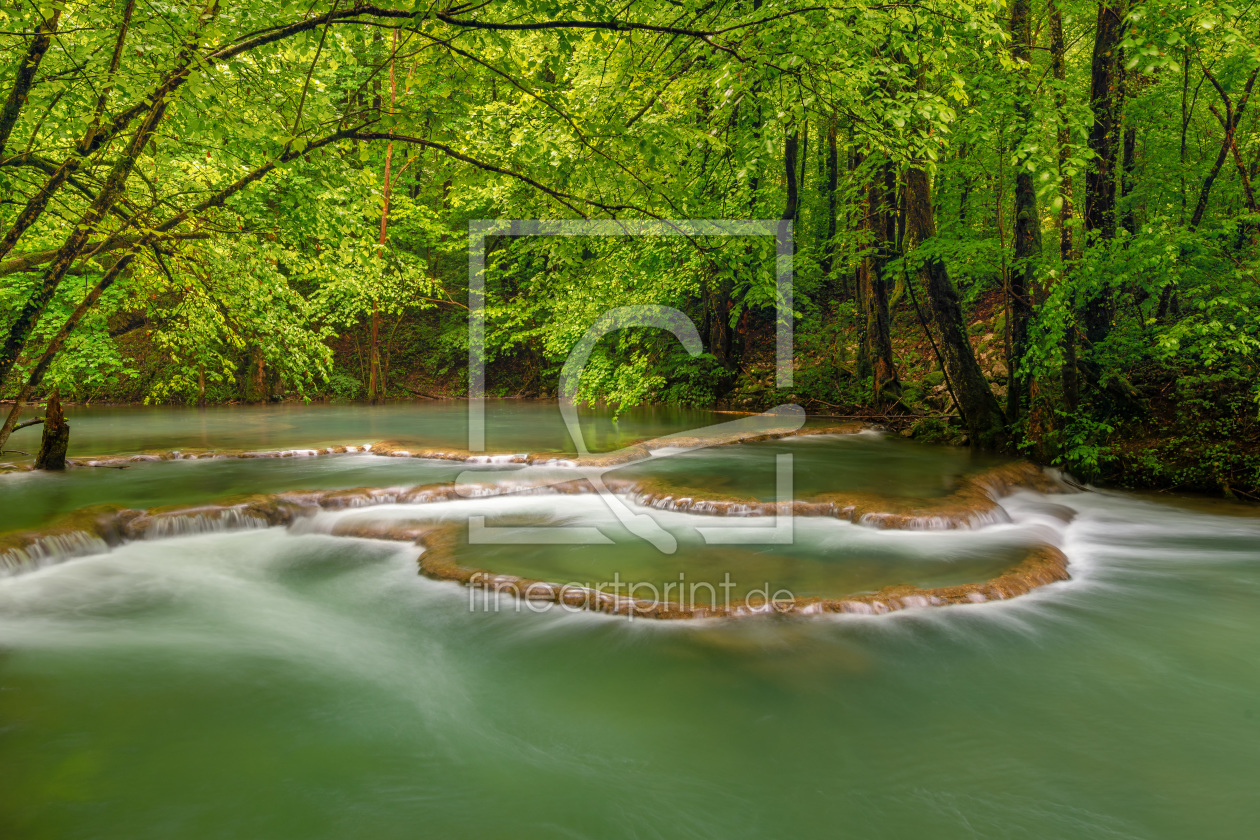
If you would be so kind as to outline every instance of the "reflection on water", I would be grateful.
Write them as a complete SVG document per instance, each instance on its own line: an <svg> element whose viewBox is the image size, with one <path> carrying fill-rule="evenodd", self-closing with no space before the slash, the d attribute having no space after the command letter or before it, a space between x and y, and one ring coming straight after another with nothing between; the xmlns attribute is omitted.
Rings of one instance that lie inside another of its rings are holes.
<svg viewBox="0 0 1260 840"><path fill-rule="evenodd" d="M468 404L462 400L419 403L391 403L379 405L299 404L212 407L204 409L172 407L67 407L67 418L72 428L70 455L97 455L168 449L261 449L358 444L396 438L423 440L433 446L468 447ZM485 417L487 448L503 451L532 450L568 451L572 448L555 402L515 400L487 401ZM587 444L594 452L615 449L644 438L667 434L713 422L711 412L663 407L646 407L629 411L614 423L611 409L583 409L580 414ZM38 437L39 429L17 433Z"/></svg>
<svg viewBox="0 0 1260 840"><path fill-rule="evenodd" d="M752 496L765 501L775 501L775 460L766 453L792 454L794 490L801 498L829 492L864 492L924 498L945 496L955 488L958 476L1000 463L1000 459L974 456L967 450L942 447L927 447L876 432L849 435L818 435L680 453L623 469L617 475L628 478L659 479L704 491L741 496Z"/></svg>
<svg viewBox="0 0 1260 840"><path fill-rule="evenodd" d="M457 549L460 565L526 578L595 588L652 601L680 601L688 605L721 603L726 605L759 591L763 600L783 591L783 597L834 597L870 592L898 583L934 587L983 582L1018 564L1029 548L1060 538L1035 515L1020 523L974 531L881 531L830 518L797 518L793 524L793 542L785 545L762 544L747 534L766 529L763 518L721 518L653 510L653 519L678 540L677 552L663 553L626 530L601 498L593 494L566 498L561 505L551 495L483 499L420 505L401 504L324 514L299 526L304 530L332 531L341 525L387 521L415 523L461 522L479 514L493 530L491 541L469 544L467 533L460 536ZM607 545L531 544L538 526L572 528L593 526L609 540ZM613 589L617 582L634 584L634 589ZM715 534L731 542L709 545Z"/></svg>
<svg viewBox="0 0 1260 840"><path fill-rule="evenodd" d="M971 532L895 533L824 521L799 522L794 546L717 548L691 545L695 516L652 511L685 544L672 559L627 536L609 548L479 546L482 558L552 573L629 568L666 577L697 550L704 568L774 569L804 586L979 564L1026 539L1053 537L1071 558L1073 579L1007 602L868 617L683 625L529 609L470 612L467 591L417 576L413 546L278 529L141 542L0 581L0 836L28 838L417 837L764 838L768 837L1081 838L1234 838L1250 836L1260 814L1255 757L1260 749L1260 519L1100 493L1046 497L1023 492L1003 501L1012 523ZM208 462L0 479L0 508L41 520L44 505L210 498L241 490L450 480L446 465L348 455L308 461ZM792 447L801 480L870 482L873 490L937 486L971 467L957 455L891 441L819 440L715 450L691 461L690 479L742 485ZM518 513L614 526L592 499L541 497L519 502ZM403 505L327 516L423 518L443 511ZM505 515L511 503L501 500L451 502ZM37 495L56 478L65 495Z"/></svg>

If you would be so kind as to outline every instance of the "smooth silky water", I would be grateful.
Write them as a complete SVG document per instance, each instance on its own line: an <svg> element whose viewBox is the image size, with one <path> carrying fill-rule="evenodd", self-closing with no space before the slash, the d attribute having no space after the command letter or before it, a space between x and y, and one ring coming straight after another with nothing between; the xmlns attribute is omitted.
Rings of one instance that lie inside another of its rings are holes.
<svg viewBox="0 0 1260 840"><path fill-rule="evenodd" d="M1002 500L1011 521L970 531L881 531L832 520L796 520L793 545L703 547L696 528L764 527L766 523L647 510L681 545L669 556L626 533L597 498L562 496L476 499L324 512L293 527L145 540L0 580L0 837L28 838L662 837L1231 838L1251 836L1260 814L1260 611L1260 518L1224 502L1183 506L1111 492L1047 496L1024 491ZM1069 555L1072 578L1010 601L881 615L661 623L530 605L417 575L415 545L329 535L354 520L462 523L471 512L498 527L599 526L613 545L543 546L457 543L461 562L555 581L712 579L728 571L740 586L783 586L800 594L845 594L903 581L935 586L990 575L1025 545L1051 540ZM341 454L310 459L174 462L0 477L2 529L34 526L79 505L204 502L237 492L453 481L465 464ZM409 437L462 447L463 405L207 411L211 432L180 430L200 414L156 409L72 416L72 455L168 448L279 448ZM936 498L977 465L964 454L870 434L747 444L664 458L610 473L661 477L694 487L773 498L774 455L791 451L798 493L837 488ZM493 449L569 450L554 404L492 405L488 441ZM591 447L608 448L726 418L700 413L647 413L586 418ZM555 470L522 468L518 478L554 476Z"/></svg>

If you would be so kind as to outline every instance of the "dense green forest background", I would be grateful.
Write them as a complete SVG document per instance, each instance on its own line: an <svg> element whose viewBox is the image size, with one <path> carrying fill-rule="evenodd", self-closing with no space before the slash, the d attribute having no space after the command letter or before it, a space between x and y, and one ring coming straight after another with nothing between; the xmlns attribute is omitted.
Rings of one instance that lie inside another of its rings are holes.
<svg viewBox="0 0 1260 840"><path fill-rule="evenodd" d="M354 400L458 396L466 389L469 220L539 218L782 219L794 224L796 387L774 389L774 244L760 238L494 237L486 270L488 393L500 396L554 396L562 361L593 320L612 306L647 303L679 307L699 326L706 352L692 358L666 333L628 329L601 342L582 381L582 397L625 407L649 401L752 409L795 400L814 412L879 417L917 436L1016 451L1118 483L1260 493L1260 406L1256 182L1260 159L1252 92L1260 66L1255 8L1184 0L1014 0L1004 3L652 0L623 4L534 0L483 3L318 1L185 2L2 2L0 12L0 328L0 389L14 403L0 434L1 449L27 404L56 389L68 400L196 403L308 398Z"/></svg>

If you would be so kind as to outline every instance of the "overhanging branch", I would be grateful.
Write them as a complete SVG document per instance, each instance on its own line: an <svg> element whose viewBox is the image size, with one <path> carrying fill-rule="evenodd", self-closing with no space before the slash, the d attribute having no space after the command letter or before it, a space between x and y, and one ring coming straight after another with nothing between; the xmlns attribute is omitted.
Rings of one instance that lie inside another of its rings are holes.
<svg viewBox="0 0 1260 840"><path fill-rule="evenodd" d="M0 276L33 270L53 260L61 249L51 249L43 251L28 253L0 263ZM83 248L84 253L95 255L135 245L144 238L137 235L117 235L104 240L89 243ZM190 232L186 233L164 234L159 238L165 240L199 240L210 239L210 234L203 232Z"/></svg>

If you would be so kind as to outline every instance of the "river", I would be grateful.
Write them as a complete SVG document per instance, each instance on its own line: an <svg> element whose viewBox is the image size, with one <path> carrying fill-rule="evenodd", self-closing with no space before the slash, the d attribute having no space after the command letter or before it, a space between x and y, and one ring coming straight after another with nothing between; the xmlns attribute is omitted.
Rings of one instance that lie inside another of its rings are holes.
<svg viewBox="0 0 1260 840"><path fill-rule="evenodd" d="M598 495L501 495L320 510L282 527L173 532L0 577L0 836L18 838L753 838L1239 838L1260 822L1260 520L1248 506L1097 491L1049 493L1042 488L1010 491L990 519L955 529L887 530L829 516L794 517L790 542L716 544L709 536L765 526L765 517L724 517L624 500L678 547L663 553L640 536ZM364 523L466 528L471 515L498 529L492 541L456 543L460 563L536 580L732 583L735 598L763 587L808 598L874 592L893 584L946 588L993 577L1036 544L1061 549L1070 578L1003 601L863 614L662 621L528 602L418 575L416 544L343 536ZM308 457L182 460L0 476L0 530L40 528L85 505L202 505L234 494L455 482L558 480L584 468L482 464L353 453ZM790 454L794 494L884 494L931 506L998 462L871 432L786 438L656 456L609 472L727 498L775 499L777 467ZM406 439L455 448L468 445L463 404L71 411L71 457L170 449L283 449ZM553 403L491 403L486 438L491 450L566 453L572 449ZM611 450L730 417L664 409L582 415L591 450ZM556 529L598 529L606 544L539 542Z"/></svg>

